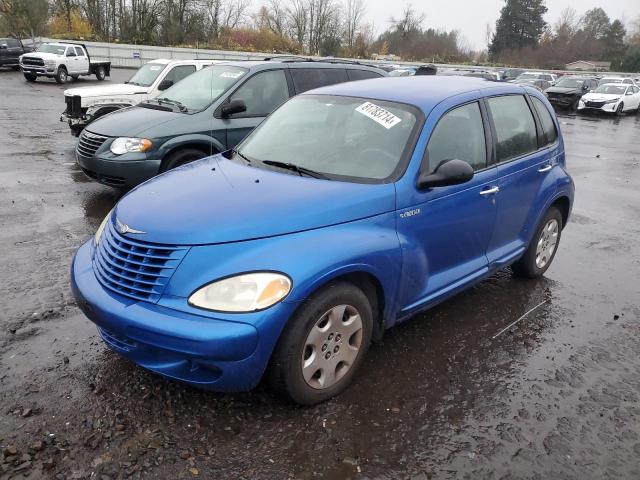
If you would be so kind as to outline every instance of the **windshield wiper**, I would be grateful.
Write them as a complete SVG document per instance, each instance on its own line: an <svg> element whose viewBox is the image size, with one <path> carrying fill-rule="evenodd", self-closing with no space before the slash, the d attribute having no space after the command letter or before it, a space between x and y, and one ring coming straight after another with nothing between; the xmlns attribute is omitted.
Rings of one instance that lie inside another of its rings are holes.
<svg viewBox="0 0 640 480"><path fill-rule="evenodd" d="M248 157L237 150L233 149L232 152L233 153L238 156L244 160L248 163L250 164L253 162Z"/></svg>
<svg viewBox="0 0 640 480"><path fill-rule="evenodd" d="M320 172L297 165L292 163L284 162L269 160L265 160L261 163L268 165L277 167L291 171L297 172L300 176L305 175L316 178L322 179L326 179L328 177L326 175Z"/></svg>
<svg viewBox="0 0 640 480"><path fill-rule="evenodd" d="M184 106L181 102L174 100L169 99L165 97L164 97L156 99L156 101L160 104L164 103L166 104L176 106L181 112L185 112L188 111L188 108Z"/></svg>

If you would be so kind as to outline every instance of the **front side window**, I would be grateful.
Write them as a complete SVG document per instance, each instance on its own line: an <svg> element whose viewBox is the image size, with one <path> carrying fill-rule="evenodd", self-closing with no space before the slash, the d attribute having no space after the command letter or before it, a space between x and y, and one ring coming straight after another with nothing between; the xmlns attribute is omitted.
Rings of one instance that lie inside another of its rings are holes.
<svg viewBox="0 0 640 480"><path fill-rule="evenodd" d="M546 136L547 144L551 144L555 142L557 138L557 132L556 128L555 123L552 118L550 113L546 107L541 100L537 98L532 96L531 98L534 106L537 112L541 122L543 130Z"/></svg>
<svg viewBox="0 0 640 480"><path fill-rule="evenodd" d="M76 55L74 48L75 47L68 47L66 52L66 56L69 57L75 57Z"/></svg>
<svg viewBox="0 0 640 480"><path fill-rule="evenodd" d="M462 160L470 164L475 171L485 168L487 164L485 134L479 104L476 102L453 109L445 114L437 124L430 138L427 151L430 174L443 162L454 159Z"/></svg>
<svg viewBox="0 0 640 480"><path fill-rule="evenodd" d="M160 98L176 103L185 107L189 110L202 110L219 98L238 82L241 78L245 76L248 70L240 67L221 65L215 65L203 69L186 77L180 82L166 90Z"/></svg>
<svg viewBox="0 0 640 480"><path fill-rule="evenodd" d="M196 71L196 67L193 65L182 65L174 67L166 76L165 80L171 81L173 85Z"/></svg>
<svg viewBox="0 0 640 480"><path fill-rule="evenodd" d="M295 89L297 94L313 89L344 82L348 80L345 69L323 68L310 69L306 68L292 68L290 71L292 76Z"/></svg>
<svg viewBox="0 0 640 480"><path fill-rule="evenodd" d="M76 55L80 57L85 57L83 49L80 47L75 47L75 51Z"/></svg>
<svg viewBox="0 0 640 480"><path fill-rule="evenodd" d="M151 63L147 63L139 69L136 72L126 83L138 86L147 87L153 84L153 83L158 77L162 71L166 68L166 64Z"/></svg>
<svg viewBox="0 0 640 480"><path fill-rule="evenodd" d="M246 111L235 116L267 116L279 106L283 104L289 97L289 93L284 70L273 70L259 73L247 80L232 96L229 100L242 100L246 105Z"/></svg>
<svg viewBox="0 0 640 480"><path fill-rule="evenodd" d="M525 98L521 95L508 95L510 96L494 97L488 99L489 109L496 129L497 161L502 162L536 151L538 147L537 142L537 134L534 119Z"/></svg>
<svg viewBox="0 0 640 480"><path fill-rule="evenodd" d="M418 125L418 111L413 107L392 102L350 97L315 95L302 95L293 98L267 118L238 148L240 154L251 161L253 166L260 168L271 168L266 161L287 163L315 171L325 177L343 181L379 182L390 178L399 171L404 159L409 155L414 131Z"/></svg>

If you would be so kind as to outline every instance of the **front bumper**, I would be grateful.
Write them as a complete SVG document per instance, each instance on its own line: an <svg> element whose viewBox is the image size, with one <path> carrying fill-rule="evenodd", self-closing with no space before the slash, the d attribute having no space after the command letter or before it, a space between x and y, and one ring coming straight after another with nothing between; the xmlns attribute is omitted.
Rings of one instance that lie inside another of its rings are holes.
<svg viewBox="0 0 640 480"><path fill-rule="evenodd" d="M558 107L564 108L568 108L572 106L577 99L574 97L567 96L565 97L551 97L551 96L547 98L551 104Z"/></svg>
<svg viewBox="0 0 640 480"><path fill-rule="evenodd" d="M155 304L133 300L111 292L102 287L93 272L92 263L92 239L77 250L71 266L71 285L76 301L87 317L98 326L99 333L108 347L124 357L145 368L167 377L185 382L201 388L229 392L250 390L258 383L265 369L275 342L269 332L259 333L258 329L252 324L213 318L205 311L202 316L175 310ZM263 313L261 319L269 316Z"/></svg>
<svg viewBox="0 0 640 480"><path fill-rule="evenodd" d="M147 159L141 160L118 160L102 158L99 153L91 157L86 157L79 154L76 149L76 159L78 164L84 173L93 180L108 186L125 189L130 189L151 178L158 174L162 160Z"/></svg>
<svg viewBox="0 0 640 480"><path fill-rule="evenodd" d="M578 106L578 111L599 111L609 113L615 113L619 103L619 100L613 103L609 103L599 106L588 105L587 103L581 101Z"/></svg>
<svg viewBox="0 0 640 480"><path fill-rule="evenodd" d="M55 76L56 72L56 68L49 69L44 66L37 66L25 65L21 64L20 66L23 73L32 74L39 76Z"/></svg>

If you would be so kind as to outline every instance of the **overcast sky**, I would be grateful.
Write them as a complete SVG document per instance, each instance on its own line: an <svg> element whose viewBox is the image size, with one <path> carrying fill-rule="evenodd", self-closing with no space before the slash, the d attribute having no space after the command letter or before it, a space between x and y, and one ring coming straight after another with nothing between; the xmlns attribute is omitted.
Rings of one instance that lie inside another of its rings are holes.
<svg viewBox="0 0 640 480"><path fill-rule="evenodd" d="M457 0L439 1L415 0L411 1L399 0L364 0L367 7L367 21L374 21L378 34L389 27L389 17L393 15L399 17L406 3L412 3L415 9L423 11L426 15L425 27L430 27L446 30L459 30L472 48L479 51L487 47L485 39L487 21L494 27L500 11L504 4L504 0ZM594 7L602 7L607 13L611 19L621 19L625 24L640 15L640 0L547 0L546 4L548 9L545 20L552 25L565 7L571 6L580 14Z"/></svg>

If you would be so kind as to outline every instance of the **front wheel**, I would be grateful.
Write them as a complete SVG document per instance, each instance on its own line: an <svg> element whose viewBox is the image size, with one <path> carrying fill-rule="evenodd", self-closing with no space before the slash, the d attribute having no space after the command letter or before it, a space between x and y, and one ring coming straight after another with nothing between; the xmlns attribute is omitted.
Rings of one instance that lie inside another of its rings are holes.
<svg viewBox="0 0 640 480"><path fill-rule="evenodd" d="M623 114L624 107L624 103L622 102L621 102L616 109L615 114L619 116Z"/></svg>
<svg viewBox="0 0 640 480"><path fill-rule="evenodd" d="M559 210L552 206L547 212L537 229L535 234L522 258L516 262L513 266L514 273L519 276L529 278L536 278L542 276L549 267L555 256L560 241L562 229L562 216Z"/></svg>
<svg viewBox="0 0 640 480"><path fill-rule="evenodd" d="M98 66L95 72L95 75L97 79L97 80L102 81L104 80L106 76L106 72L104 67L102 66Z"/></svg>
<svg viewBox="0 0 640 480"><path fill-rule="evenodd" d="M170 170L202 158L207 156L206 154L199 150L191 148L185 148L172 153L166 158L161 167L160 171L163 172Z"/></svg>
<svg viewBox="0 0 640 480"><path fill-rule="evenodd" d="M373 326L373 314L369 299L359 288L349 282L339 281L327 286L312 296L290 319L279 341L270 363L268 376L273 389L299 404L312 405L330 398L342 392L351 383L365 356L371 341Z"/></svg>
<svg viewBox="0 0 640 480"><path fill-rule="evenodd" d="M27 82L34 82L37 80L37 76L33 74L25 73L24 74L24 78L25 78Z"/></svg>
<svg viewBox="0 0 640 480"><path fill-rule="evenodd" d="M579 99L576 99L571 103L570 108L569 106L571 112L576 113L578 109L579 103Z"/></svg>
<svg viewBox="0 0 640 480"><path fill-rule="evenodd" d="M58 84L62 84L66 83L68 77L68 73L65 67L61 66L62 67L59 67L57 72L55 76L55 80Z"/></svg>

